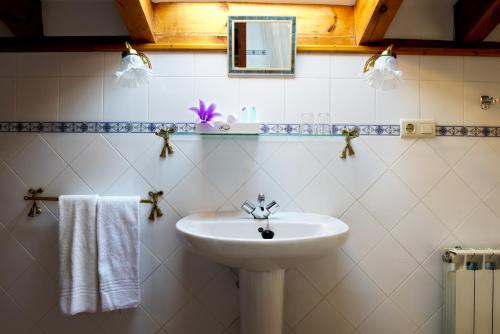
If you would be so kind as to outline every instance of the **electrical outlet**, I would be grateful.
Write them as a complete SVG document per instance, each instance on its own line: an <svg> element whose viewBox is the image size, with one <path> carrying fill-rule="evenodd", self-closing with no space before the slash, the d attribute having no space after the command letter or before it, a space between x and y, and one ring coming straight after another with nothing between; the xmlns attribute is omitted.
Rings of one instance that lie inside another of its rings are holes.
<svg viewBox="0 0 500 334"><path fill-rule="evenodd" d="M435 120L431 119L400 119L400 136L403 138L418 138L433 137L436 135L435 130Z"/></svg>

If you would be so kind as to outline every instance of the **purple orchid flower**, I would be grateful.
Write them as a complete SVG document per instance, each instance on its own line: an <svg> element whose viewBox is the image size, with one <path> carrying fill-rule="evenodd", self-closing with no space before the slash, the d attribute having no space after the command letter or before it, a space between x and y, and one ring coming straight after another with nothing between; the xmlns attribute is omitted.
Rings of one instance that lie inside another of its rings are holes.
<svg viewBox="0 0 500 334"><path fill-rule="evenodd" d="M200 99L199 102L199 107L193 107L189 108L189 109L197 114L201 123L211 123L213 119L213 118L222 116L222 114L215 112L216 106L214 103L210 104L208 108L206 108L206 106L204 102Z"/></svg>

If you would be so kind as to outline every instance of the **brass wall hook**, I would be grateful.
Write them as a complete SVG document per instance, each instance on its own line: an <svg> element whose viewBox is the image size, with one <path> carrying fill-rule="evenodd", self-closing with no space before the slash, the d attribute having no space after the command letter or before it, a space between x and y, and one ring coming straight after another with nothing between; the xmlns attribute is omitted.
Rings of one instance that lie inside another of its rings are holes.
<svg viewBox="0 0 500 334"><path fill-rule="evenodd" d="M156 132L155 131L155 135L156 135L163 138L164 140L164 144L162 150L159 157L166 158L167 154L167 150L169 155L173 154L174 152L174 148L172 144L171 143L171 135L176 132L176 128L177 127L173 126L171 127L163 128Z"/></svg>
<svg viewBox="0 0 500 334"><path fill-rule="evenodd" d="M351 142L352 139L359 137L359 130L356 129L352 130L343 129L342 131L342 135L345 136L345 140L346 144L340 156L341 159L345 159L348 157L346 156L351 156L355 154Z"/></svg>
<svg viewBox="0 0 500 334"><path fill-rule="evenodd" d="M148 218L149 220L154 221L156 215L156 219L164 215L158 205L159 198L164 195L163 191L154 192L150 191L148 194L149 194L152 206L149 217Z"/></svg>
<svg viewBox="0 0 500 334"><path fill-rule="evenodd" d="M36 189L31 189L31 187L28 191L31 196L24 196L25 201L26 200L32 200L33 202L28 214L29 217L34 217L42 213L42 209L38 206L37 201L37 195L42 193L44 189L40 188Z"/></svg>

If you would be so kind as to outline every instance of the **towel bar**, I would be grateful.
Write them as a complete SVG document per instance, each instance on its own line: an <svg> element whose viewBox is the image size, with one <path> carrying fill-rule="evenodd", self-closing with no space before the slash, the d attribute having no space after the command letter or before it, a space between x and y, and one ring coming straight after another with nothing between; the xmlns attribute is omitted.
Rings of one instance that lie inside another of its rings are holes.
<svg viewBox="0 0 500 334"><path fill-rule="evenodd" d="M42 209L38 206L37 201L58 201L59 197L37 196L43 192L43 188L33 189L30 188L28 191L30 195L24 196L24 200L29 201L33 201L32 206L28 214L29 217L34 217L42 213ZM151 191L147 194L151 197L148 199L140 199L140 203L152 204L150 215L148 217L149 220L153 220L162 216L163 214L158 205L159 198L164 195L163 191L155 192Z"/></svg>

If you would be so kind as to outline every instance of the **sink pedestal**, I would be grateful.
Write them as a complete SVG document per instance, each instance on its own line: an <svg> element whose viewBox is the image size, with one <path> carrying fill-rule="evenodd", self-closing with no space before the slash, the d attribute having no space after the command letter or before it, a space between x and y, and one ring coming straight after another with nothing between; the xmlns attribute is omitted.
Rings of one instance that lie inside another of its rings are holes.
<svg viewBox="0 0 500 334"><path fill-rule="evenodd" d="M284 284L284 270L279 270L268 272L249 271L241 268L239 272L240 296L240 312L241 334L282 334L283 316Z"/></svg>

